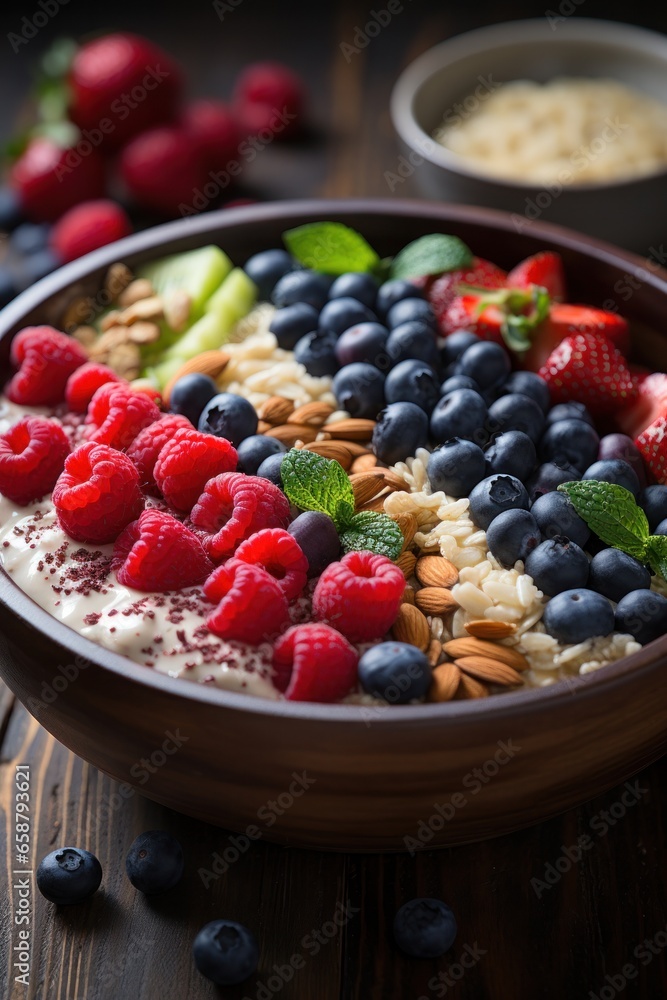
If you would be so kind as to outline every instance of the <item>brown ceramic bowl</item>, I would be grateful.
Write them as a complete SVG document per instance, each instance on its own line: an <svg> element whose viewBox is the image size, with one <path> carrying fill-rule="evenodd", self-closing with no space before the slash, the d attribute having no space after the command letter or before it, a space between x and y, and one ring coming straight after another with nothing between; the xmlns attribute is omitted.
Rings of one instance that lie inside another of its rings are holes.
<svg viewBox="0 0 667 1000"><path fill-rule="evenodd" d="M293 845L342 850L405 850L421 832L429 847L476 840L504 833L552 816L627 778L663 753L667 744L666 637L597 673L544 689L449 704L396 707L373 713L361 708L264 701L165 677L93 644L54 619L0 573L0 670L8 685L52 734L75 752L121 782L170 807L222 826ZM566 230L536 224L528 232L516 233L507 215L484 209L395 201L285 202L211 214L146 231L67 266L24 293L0 315L0 364L6 369L11 336L25 324L53 319L73 293L94 293L108 264L120 258L132 266L150 258L216 241L239 263L258 249L279 245L283 230L310 220L335 218L358 228L382 254L390 254L412 239L435 230L457 233L478 253L507 266L544 247L558 250L564 258L573 300L602 303L615 299L636 330L636 351L658 368L667 362L666 342L658 333L667 314L667 273L645 268L641 259ZM150 773L138 762L153 755Z"/></svg>

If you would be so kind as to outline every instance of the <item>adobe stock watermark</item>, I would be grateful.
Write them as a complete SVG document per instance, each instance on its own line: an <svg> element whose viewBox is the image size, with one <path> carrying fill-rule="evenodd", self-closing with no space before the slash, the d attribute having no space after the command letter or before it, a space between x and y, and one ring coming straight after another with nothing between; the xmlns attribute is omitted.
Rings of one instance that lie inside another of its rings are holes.
<svg viewBox="0 0 667 1000"><path fill-rule="evenodd" d="M401 0L390 0L385 7L378 10L373 9L369 11L369 20L362 26L355 26L352 42L342 41L339 45L340 50L349 65L353 57L360 54L381 31L389 25L394 17L402 13L405 8Z"/></svg>
<svg viewBox="0 0 667 1000"><path fill-rule="evenodd" d="M432 995L438 998L442 998L448 995L449 991L456 988L467 972L475 966L489 950L482 949L476 941L471 945L465 944L456 962L450 963L446 971L441 971L427 982L427 986ZM422 995L416 1000L430 1000L430 996Z"/></svg>
<svg viewBox="0 0 667 1000"><path fill-rule="evenodd" d="M438 831L443 829L446 823L451 821L459 810L465 808L471 797L477 795L499 773L500 769L511 761L522 748L514 744L511 738L506 741L498 741L496 752L479 767L475 767L462 778L461 785L469 795L460 790L452 794L446 803L433 803L434 812L427 818L419 821L415 836L406 835L402 840L411 857L428 845Z"/></svg>
<svg viewBox="0 0 667 1000"><path fill-rule="evenodd" d="M221 22L223 22L226 15L235 11L243 2L243 0L213 0L213 8Z"/></svg>
<svg viewBox="0 0 667 1000"><path fill-rule="evenodd" d="M32 14L21 19L19 32L8 32L7 39L13 51L16 55L22 46L28 44L59 12L61 7L67 5L71 0L38 0L36 7Z"/></svg>
<svg viewBox="0 0 667 1000"><path fill-rule="evenodd" d="M657 247L653 246L649 247L642 267L638 266L632 271L627 271L615 281L612 290L618 298L608 298L602 304L602 308L609 311L618 312L620 308L618 299L627 304L637 291L644 285L651 275L657 273L660 268L667 266L667 251L662 243Z"/></svg>
<svg viewBox="0 0 667 1000"><path fill-rule="evenodd" d="M559 23L567 21L570 16L576 12L577 7L583 4L586 0L562 0L558 7L557 11L550 9L546 10L544 15L552 31L556 30Z"/></svg>
<svg viewBox="0 0 667 1000"><path fill-rule="evenodd" d="M579 863L587 852L593 849L596 842L589 832L578 837L576 842L570 846L561 845L561 854L556 860L545 865L542 878L531 877L530 884L538 899L541 899L545 892L559 883L563 875L570 871L574 865ZM601 810L593 816L589 822L589 828L598 838L602 838L625 816L629 809L637 805L643 795L647 794L648 790L639 786L639 781L633 783L627 782L619 799L608 808Z"/></svg>
<svg viewBox="0 0 667 1000"><path fill-rule="evenodd" d="M80 656L76 656L73 663L58 665L56 674L50 680L42 683L39 697L31 697L27 699L26 706L33 715L39 718L39 713L45 710L56 701L60 694L64 693L79 677L82 671L90 667L90 661Z"/></svg>
<svg viewBox="0 0 667 1000"><path fill-rule="evenodd" d="M626 963L618 973L605 975L605 984L596 991L590 990L587 1000L613 1000L627 987L628 983L636 979L639 974L639 966L647 967L655 957L661 955L667 947L667 925L664 929L660 929L652 938L646 939L634 948L633 957L638 959L639 965L632 962Z"/></svg>

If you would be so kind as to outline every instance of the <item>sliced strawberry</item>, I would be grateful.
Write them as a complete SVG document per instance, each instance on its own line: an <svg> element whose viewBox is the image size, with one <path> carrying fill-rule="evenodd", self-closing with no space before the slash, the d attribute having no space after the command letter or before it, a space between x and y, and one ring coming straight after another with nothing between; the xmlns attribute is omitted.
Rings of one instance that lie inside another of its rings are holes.
<svg viewBox="0 0 667 1000"><path fill-rule="evenodd" d="M546 363L548 357L564 338L575 333L588 333L605 337L622 353L626 354L629 347L629 333L627 321L618 314L593 307L556 302L552 302L548 318L539 328L534 338L533 345L521 360L521 366L529 370L536 371Z"/></svg>
<svg viewBox="0 0 667 1000"><path fill-rule="evenodd" d="M562 301L565 297L565 275L561 257L557 252L543 251L527 258L516 266L508 273L506 283L510 287L527 288L532 285L536 285L546 288L552 300Z"/></svg>
<svg viewBox="0 0 667 1000"><path fill-rule="evenodd" d="M635 439L635 444L643 458L645 463L657 482L663 484L667 483L667 415L662 414L649 424Z"/></svg>
<svg viewBox="0 0 667 1000"><path fill-rule="evenodd" d="M491 262L481 258L475 257L470 268L458 270L439 275L430 275L413 281L417 286L423 289L439 321L444 317L449 307L457 296L460 285L464 284L482 288L495 289L505 287L507 273ZM446 334L447 330L441 324L442 332Z"/></svg>
<svg viewBox="0 0 667 1000"><path fill-rule="evenodd" d="M495 305L481 306L481 297L477 295L467 294L456 296L446 310L439 318L441 333L446 336L460 329L468 330L483 339L503 343L502 331L503 311Z"/></svg>
<svg viewBox="0 0 667 1000"><path fill-rule="evenodd" d="M635 375L635 383L637 390L636 401L617 415L617 424L622 432L634 437L650 425L659 417L667 413L667 374L657 372L647 376Z"/></svg>
<svg viewBox="0 0 667 1000"><path fill-rule="evenodd" d="M575 400L585 404L593 414L602 415L607 414L627 405L637 394L637 388L623 356L608 338L585 331L565 337L550 355L538 374L548 383L553 404Z"/></svg>

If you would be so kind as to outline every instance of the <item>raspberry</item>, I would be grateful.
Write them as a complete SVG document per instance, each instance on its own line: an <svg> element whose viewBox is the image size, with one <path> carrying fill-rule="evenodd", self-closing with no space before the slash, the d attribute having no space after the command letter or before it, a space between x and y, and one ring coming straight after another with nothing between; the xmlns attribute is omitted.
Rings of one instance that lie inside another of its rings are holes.
<svg viewBox="0 0 667 1000"><path fill-rule="evenodd" d="M287 700L329 703L339 701L353 689L357 681L358 653L340 633L326 624L309 623L291 627L276 641L273 653L274 685L283 692Z"/></svg>
<svg viewBox="0 0 667 1000"><path fill-rule="evenodd" d="M114 546L112 568L121 584L143 591L167 591L201 584L214 569L197 537L172 515L157 510L147 509L121 532Z"/></svg>
<svg viewBox="0 0 667 1000"><path fill-rule="evenodd" d="M128 386L111 383L99 388L94 394L88 409L86 424L91 425L87 440L122 450L127 448L142 430L160 418L160 412L158 408L146 394L133 392Z"/></svg>
<svg viewBox="0 0 667 1000"><path fill-rule="evenodd" d="M235 558L241 561L258 565L275 578L289 602L300 594L306 584L309 563L295 538L282 528L260 530L241 544L235 554Z"/></svg>
<svg viewBox="0 0 667 1000"><path fill-rule="evenodd" d="M210 601L219 601L218 607L207 617L207 626L212 632L225 639L231 639L255 645L262 641L270 641L290 624L287 601L276 580L259 566L231 560L217 568L204 585L204 592Z"/></svg>
<svg viewBox="0 0 667 1000"><path fill-rule="evenodd" d="M341 561L329 565L321 575L313 594L313 614L315 618L333 625L352 642L364 642L382 637L395 621L405 588L405 580L400 569L386 557L366 551L352 551L345 555Z"/></svg>
<svg viewBox="0 0 667 1000"><path fill-rule="evenodd" d="M99 199L83 202L69 209L55 224L50 234L50 246L63 262L69 262L85 254L129 235L133 231L130 221L122 206L109 199Z"/></svg>
<svg viewBox="0 0 667 1000"><path fill-rule="evenodd" d="M178 431L183 429L187 430L192 429L192 425L188 419L183 416L175 414L169 414L162 417L139 433L127 450L127 454L136 466L140 476L140 481L144 491L154 495L160 493L154 478L154 469L159 455L164 446L171 440Z"/></svg>
<svg viewBox="0 0 667 1000"><path fill-rule="evenodd" d="M287 527L290 519L290 511L288 499L277 486L267 480L238 473L227 473L210 480L193 508L190 518L191 524L201 531L200 536L206 552L215 563L231 555L240 543L263 528L271 527Z"/></svg>
<svg viewBox="0 0 667 1000"><path fill-rule="evenodd" d="M237 452L228 440L200 432L190 427L190 429L181 429L163 446L154 468L155 482L167 501L180 510L189 512L197 501L209 480L216 476L235 470L237 463Z"/></svg>
<svg viewBox="0 0 667 1000"><path fill-rule="evenodd" d="M66 402L70 411L82 414L86 412L94 394L103 385L110 383L124 383L125 381L106 365L92 362L87 362L80 367L68 378L65 393Z"/></svg>
<svg viewBox="0 0 667 1000"><path fill-rule="evenodd" d="M296 133L302 128L305 99L305 85L299 76L288 67L276 62L262 62L248 65L239 76L234 89L234 111L243 129L254 134L264 128L272 129L276 138L285 138ZM279 117L279 112L287 112L288 122Z"/></svg>
<svg viewBox="0 0 667 1000"><path fill-rule="evenodd" d="M14 339L11 346L11 361L19 370L10 381L6 389L6 395L14 403L31 406L47 406L59 404L64 397L67 380L72 373L87 361L87 355L79 343L71 337L48 326L24 328Z"/></svg>
<svg viewBox="0 0 667 1000"><path fill-rule="evenodd" d="M110 447L92 442L88 442L69 455L65 462L65 467L53 490L53 501L61 528L72 538L79 541L101 544L114 541L127 524L139 517L144 505L139 485L139 474L128 457Z"/></svg>
<svg viewBox="0 0 667 1000"><path fill-rule="evenodd" d="M58 423L42 418L35 417L21 419L0 437L0 492L9 499L21 505L25 505L51 491L63 468L70 449L67 437Z"/></svg>

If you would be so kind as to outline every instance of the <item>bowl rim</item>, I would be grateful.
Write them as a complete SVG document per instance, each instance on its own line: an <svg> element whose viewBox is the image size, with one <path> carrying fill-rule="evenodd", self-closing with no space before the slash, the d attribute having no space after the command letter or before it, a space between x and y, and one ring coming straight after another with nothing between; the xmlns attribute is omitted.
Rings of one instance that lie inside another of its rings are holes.
<svg viewBox="0 0 667 1000"><path fill-rule="evenodd" d="M365 726L395 724L408 728L440 720L462 728L491 714L502 721L536 711L547 712L573 698L600 698L600 687L607 691L623 686L642 668L657 668L660 654L667 657L667 635L598 671L544 687L467 701L412 705L345 705L273 700L199 684L146 667L87 638L43 609L1 569L0 574L0 603L23 622L77 656L128 681L173 697L186 697L195 702L256 715L286 717L297 721ZM350 216L392 215L433 220L437 226L459 222L482 225L501 232L513 229L510 213L479 207L406 199L353 198L282 201L221 210L160 225L125 238L70 263L37 282L0 311L0 341L20 321L20 317L75 282L127 256L135 257L181 237L204 236L245 223L261 223L287 217L305 222L319 219L350 220ZM560 248L583 252L602 263L644 269L646 283L667 297L667 270L659 267L646 271L642 257L600 240L551 223L535 222L530 234L556 244Z"/></svg>
<svg viewBox="0 0 667 1000"><path fill-rule="evenodd" d="M424 84L450 59L455 62L470 55L492 50L509 42L529 45L537 41L558 45L592 41L630 49L641 54L651 53L664 59L667 76L667 38L658 32L639 26L601 18L570 17L553 32L551 37L544 37L545 18L531 18L486 25L451 37L424 52L405 68L395 83L390 98L390 113L395 130L404 143L430 163L472 180L476 180L503 189L528 192L529 196L549 189L555 182L522 181L498 176L472 168L463 157L442 145L418 123L413 110L415 96ZM667 165L649 173L615 179L561 185L563 192L588 193L625 188L667 176Z"/></svg>

